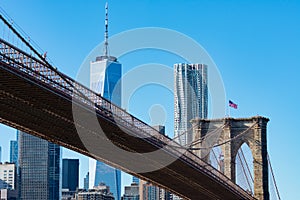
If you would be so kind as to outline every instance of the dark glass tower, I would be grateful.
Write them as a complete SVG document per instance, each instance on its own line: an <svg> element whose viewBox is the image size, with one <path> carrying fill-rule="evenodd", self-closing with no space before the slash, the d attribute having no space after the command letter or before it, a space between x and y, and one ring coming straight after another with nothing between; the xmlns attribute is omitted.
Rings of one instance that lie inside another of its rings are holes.
<svg viewBox="0 0 300 200"><path fill-rule="evenodd" d="M10 161L11 163L15 163L17 166L18 156L18 148L17 141L10 141Z"/></svg>
<svg viewBox="0 0 300 200"><path fill-rule="evenodd" d="M17 138L16 141L10 141L10 161L11 163L15 163L18 168L18 142L19 132L17 129L16 138Z"/></svg>
<svg viewBox="0 0 300 200"><path fill-rule="evenodd" d="M46 141L23 132L20 132L18 143L19 147L19 162L20 184L20 200L59 200L61 192L60 189L61 184L60 177L60 162L61 154L60 147L57 145Z"/></svg>
<svg viewBox="0 0 300 200"><path fill-rule="evenodd" d="M69 191L76 191L79 185L79 159L63 159L62 172L62 188L65 189L69 189Z"/></svg>
<svg viewBox="0 0 300 200"><path fill-rule="evenodd" d="M89 189L89 173L88 171L84 179L84 189L87 190Z"/></svg>

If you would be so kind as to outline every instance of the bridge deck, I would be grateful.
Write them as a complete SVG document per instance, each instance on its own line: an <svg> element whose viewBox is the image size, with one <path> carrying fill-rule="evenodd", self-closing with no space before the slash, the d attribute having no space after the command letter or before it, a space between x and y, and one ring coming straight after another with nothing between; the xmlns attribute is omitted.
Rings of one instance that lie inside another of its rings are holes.
<svg viewBox="0 0 300 200"><path fill-rule="evenodd" d="M100 133L96 126L91 125L90 121L95 117L94 111L83 103L79 101L75 101L72 108L72 97L58 89L53 88L46 83L36 79L31 75L19 71L11 66L9 62L0 60L0 122L73 150L91 157L123 170L131 174L155 183L187 199L226 199L230 200L239 199L255 199L245 192L241 192L240 188L231 183L227 180L222 182L225 177L220 178L218 174L214 175L208 172L203 166L191 158L192 154L188 152L171 164L153 172L139 173L135 171L137 165L143 165L138 158L142 157L148 161L148 165L158 166L163 165L163 160L178 156L175 150L168 150L162 151L159 158L154 159L144 152L151 152L161 148L169 139L165 137L161 141L156 137L141 138L132 136L129 134L139 135L142 133L124 126L120 128L113 119L111 112L105 112L101 113L97 111L97 120L103 129L105 136ZM107 138L117 146L131 152L144 153L138 155L125 157L120 154L112 154L111 149L106 144ZM74 119L73 113L74 109L79 112L84 119L92 119L90 120Z"/></svg>

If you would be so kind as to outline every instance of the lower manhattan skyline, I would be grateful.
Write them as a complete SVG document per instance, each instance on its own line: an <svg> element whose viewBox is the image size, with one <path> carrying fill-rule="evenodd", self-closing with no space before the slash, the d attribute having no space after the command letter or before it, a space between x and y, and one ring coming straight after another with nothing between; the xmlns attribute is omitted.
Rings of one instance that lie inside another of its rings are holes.
<svg viewBox="0 0 300 200"><path fill-rule="evenodd" d="M155 27L175 31L189 38L202 46L213 61L220 76L225 95L224 111L217 118L228 116L238 118L257 116L264 116L270 119L268 123L267 140L268 151L280 193L282 199L300 199L297 189L300 185L299 176L297 170L300 163L298 156L300 150L297 145L300 138L296 125L298 120L299 81L297 77L299 71L300 33L299 21L300 17L300 2L279 0L271 1L197 1L193 0L172 2L151 0L133 1L125 2L118 0L109 2L110 10L109 17L110 23L109 34L113 41L115 35L137 30L146 30L150 27ZM25 2L14 0L3 0L0 6L13 20L17 24L46 52L48 58L58 70L84 84L88 85L88 81L80 78L82 69L90 62L89 58L103 53L99 44L103 42L104 25L104 11L105 1L76 2L46 1L41 2L36 0ZM149 125L162 125L167 126L165 132L170 138L174 138L174 100L173 91L154 84L144 85L122 102L122 108ZM173 64L178 63L185 63L192 64L182 57L162 49L156 49L146 48L122 54L118 59L122 65L123 75L129 74L143 65L148 76L152 78L151 69L155 69L159 65L163 65L173 73ZM10 140L16 140L16 130L1 124L0 129L0 147L2 147L2 162L10 161ZM83 189L83 180L89 169L89 159L85 156L62 147L62 158L72 158L80 160L79 169L79 186ZM212 98L212 91L208 88L209 99L208 104L208 119L215 118ZM132 177L122 173L122 196L124 192L124 186L130 186ZM212 66L204 59L202 63L208 66L208 81L210 85L215 81L212 76ZM147 36L141 35L123 43L132 47L135 40L147 41ZM239 105L237 109L228 108L228 99ZM112 55L116 52L121 51L112 44L109 50ZM153 77L159 77L163 75L153 73ZM173 83L173 74L168 78ZM201 62L203 55L198 55Z"/></svg>

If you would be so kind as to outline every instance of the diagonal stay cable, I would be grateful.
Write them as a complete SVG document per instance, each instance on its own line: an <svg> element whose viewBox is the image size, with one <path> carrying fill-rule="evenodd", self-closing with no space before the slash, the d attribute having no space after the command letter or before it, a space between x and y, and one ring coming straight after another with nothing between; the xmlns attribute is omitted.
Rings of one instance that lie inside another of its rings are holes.
<svg viewBox="0 0 300 200"><path fill-rule="evenodd" d="M268 161L270 168L271 172L273 181L276 189L276 193L279 200L281 200L278 187L276 181L273 169L271 163L270 158L268 152L267 155Z"/></svg>
<svg viewBox="0 0 300 200"><path fill-rule="evenodd" d="M189 130L184 131L173 138L172 140L174 140L178 138L187 133L195 127L193 126L188 129Z"/></svg>
<svg viewBox="0 0 300 200"><path fill-rule="evenodd" d="M226 125L222 125L224 126L219 127L216 129L208 133L204 136L196 140L184 145L179 144L179 146L171 145L169 144L170 147L178 148L179 149L183 149L187 150L190 149L190 146L194 146L195 144L193 143L200 141L200 142L206 138L207 137L218 131L218 130L223 128ZM172 137L172 142L176 142L176 139L182 135L186 133L197 126L198 125L193 125L195 126L190 127L188 130L183 132L179 135L173 138Z"/></svg>
<svg viewBox="0 0 300 200"><path fill-rule="evenodd" d="M224 125L223 125L212 131L207 133L206 135L192 142L187 146L191 147L194 146L200 143L207 138L217 132L223 129L226 125L225 123Z"/></svg>
<svg viewBox="0 0 300 200"><path fill-rule="evenodd" d="M244 131L240 133L234 137L221 143L215 145L209 146L211 147L199 148L190 148L190 150L198 150L211 148L221 146L225 144L235 140L241 137L246 133L258 123L254 123L254 124Z"/></svg>

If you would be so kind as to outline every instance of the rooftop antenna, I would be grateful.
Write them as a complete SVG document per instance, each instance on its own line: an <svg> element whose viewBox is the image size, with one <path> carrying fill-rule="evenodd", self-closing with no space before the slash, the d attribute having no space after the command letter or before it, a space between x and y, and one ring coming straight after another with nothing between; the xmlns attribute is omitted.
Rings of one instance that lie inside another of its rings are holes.
<svg viewBox="0 0 300 200"><path fill-rule="evenodd" d="M105 32L104 36L105 40L104 47L104 56L107 57L108 57L108 2L106 2L105 9Z"/></svg>

